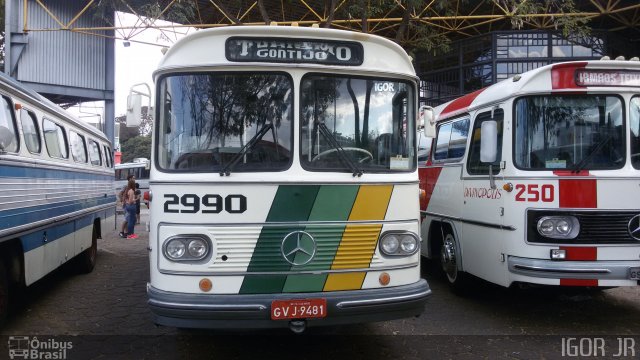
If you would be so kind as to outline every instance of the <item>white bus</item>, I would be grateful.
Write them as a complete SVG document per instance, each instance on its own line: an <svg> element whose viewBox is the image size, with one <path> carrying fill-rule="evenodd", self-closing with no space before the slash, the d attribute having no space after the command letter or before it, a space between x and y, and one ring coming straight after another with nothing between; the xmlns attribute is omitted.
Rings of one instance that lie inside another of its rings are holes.
<svg viewBox="0 0 640 360"><path fill-rule="evenodd" d="M149 304L158 324L182 327L287 327L300 332L308 325L377 321L420 315L431 291L420 273L419 209L416 135L417 80L411 60L399 45L380 37L330 29L266 26L240 26L200 31L177 42L166 54L155 73L156 105L151 176Z"/></svg>
<svg viewBox="0 0 640 360"><path fill-rule="evenodd" d="M428 193L422 205L424 219L421 230L422 237L427 240L422 249L423 255L440 260L447 278L455 290L464 290L468 273L505 287L515 283L594 287L637 286L640 277L640 61L588 61L556 64L538 68L439 106L434 111L437 132L428 162L421 164L421 187Z"/></svg>
<svg viewBox="0 0 640 360"><path fill-rule="evenodd" d="M106 231L115 227L115 195L113 191L113 160L111 146L104 134L76 119L48 100L3 74L0 77L0 199L0 321L6 317L9 291L14 285L30 285L68 261L73 260L79 271L90 272L94 268L97 254L97 240Z"/></svg>
<svg viewBox="0 0 640 360"><path fill-rule="evenodd" d="M132 162L116 164L115 167L115 180L114 187L118 192L125 186L127 185L127 179L129 175L133 175L140 186L141 191L147 191L149 188L150 162L148 158L135 158Z"/></svg>

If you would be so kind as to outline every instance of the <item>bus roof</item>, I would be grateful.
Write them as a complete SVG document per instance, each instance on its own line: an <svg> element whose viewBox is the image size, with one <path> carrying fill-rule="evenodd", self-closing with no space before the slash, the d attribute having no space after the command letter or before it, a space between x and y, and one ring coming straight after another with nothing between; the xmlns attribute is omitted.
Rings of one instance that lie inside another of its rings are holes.
<svg viewBox="0 0 640 360"><path fill-rule="evenodd" d="M273 66L273 63L263 62L237 62L229 61L226 56L225 45L227 38L235 36L262 39L280 38L285 39L304 39L320 41L326 40L333 41L358 42L362 44L364 52L363 63L356 69L388 72L415 76L415 71L411 59L399 45L387 39L374 35L342 30L320 28L281 26L235 26L200 30L181 39L168 50L154 73L154 79L158 76L160 72L188 67L194 68L225 65L230 66L241 64L259 66ZM286 62L286 67L298 67L330 69L336 65L320 65L309 63Z"/></svg>
<svg viewBox="0 0 640 360"><path fill-rule="evenodd" d="M434 110L437 121L445 120L470 111L502 102L510 98L528 94L545 94L566 92L571 93L591 92L595 91L612 92L614 87L619 90L622 86L629 91L640 92L640 61L600 60L592 61L579 61L559 63L544 66L510 78L437 106Z"/></svg>
<svg viewBox="0 0 640 360"><path fill-rule="evenodd" d="M3 73L0 73L0 89L8 92L15 96L19 96L36 103L43 108L60 117L70 120L80 128L103 140L108 140L105 134L95 128L80 120L73 115L27 86Z"/></svg>

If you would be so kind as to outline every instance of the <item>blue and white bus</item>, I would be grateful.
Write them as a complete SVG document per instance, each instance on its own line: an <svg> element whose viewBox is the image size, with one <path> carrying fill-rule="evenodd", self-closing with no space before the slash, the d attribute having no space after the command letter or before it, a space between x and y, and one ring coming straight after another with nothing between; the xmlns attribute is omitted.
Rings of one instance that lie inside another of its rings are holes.
<svg viewBox="0 0 640 360"><path fill-rule="evenodd" d="M97 240L109 229L115 229L115 195L113 191L114 173L111 144L104 134L76 119L48 100L6 76L0 74L0 189L0 297L0 322L7 317L9 290L14 285L28 286L40 279L64 263L73 260L79 272L91 272L95 266L97 250Z"/></svg>

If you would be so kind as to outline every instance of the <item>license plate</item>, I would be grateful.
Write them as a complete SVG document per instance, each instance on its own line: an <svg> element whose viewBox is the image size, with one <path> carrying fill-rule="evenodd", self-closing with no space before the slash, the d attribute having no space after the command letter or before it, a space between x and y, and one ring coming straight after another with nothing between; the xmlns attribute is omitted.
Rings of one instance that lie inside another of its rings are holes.
<svg viewBox="0 0 640 360"><path fill-rule="evenodd" d="M272 301L271 310L271 320L297 319L320 318L326 317L327 313L327 308L326 299L300 299L296 300L276 300Z"/></svg>
<svg viewBox="0 0 640 360"><path fill-rule="evenodd" d="M632 280L640 280L640 267L633 267L629 268L629 279Z"/></svg>

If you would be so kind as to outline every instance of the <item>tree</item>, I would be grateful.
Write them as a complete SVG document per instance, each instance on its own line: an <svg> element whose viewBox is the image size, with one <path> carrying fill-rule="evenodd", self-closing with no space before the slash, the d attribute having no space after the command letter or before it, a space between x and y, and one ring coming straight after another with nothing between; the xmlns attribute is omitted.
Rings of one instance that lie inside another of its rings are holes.
<svg viewBox="0 0 640 360"><path fill-rule="evenodd" d="M153 123L152 115L148 111L148 107L144 106L141 110L141 124L137 127L126 127L126 114L115 118L115 122L120 124L120 131L119 136L120 150L122 154L121 162L130 162L135 158L141 157L150 158L151 154L151 135Z"/></svg>
<svg viewBox="0 0 640 360"><path fill-rule="evenodd" d="M144 158L151 159L151 135L147 136L139 136L133 137L129 139L125 142L121 144L122 159L121 160L122 163L128 162L132 162L134 158Z"/></svg>

